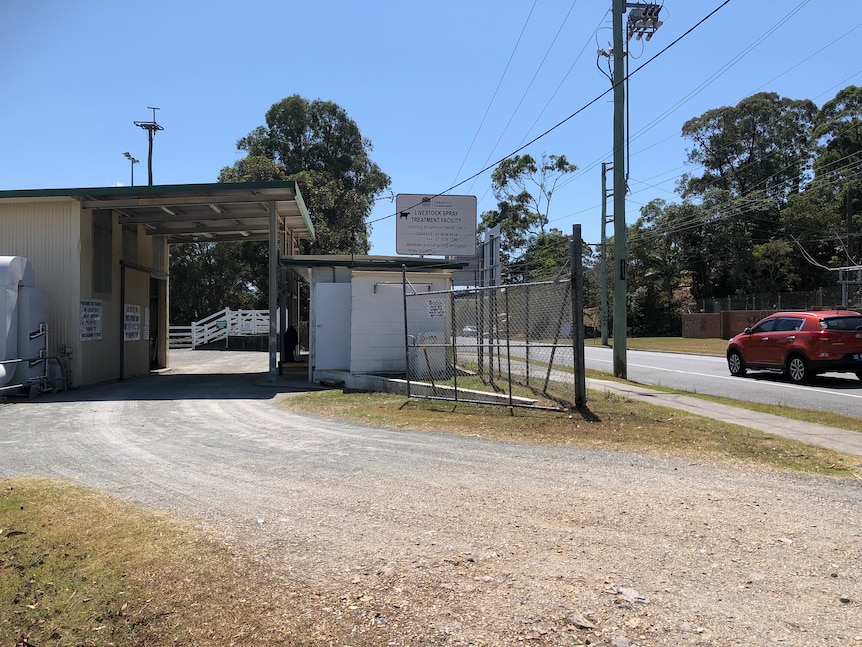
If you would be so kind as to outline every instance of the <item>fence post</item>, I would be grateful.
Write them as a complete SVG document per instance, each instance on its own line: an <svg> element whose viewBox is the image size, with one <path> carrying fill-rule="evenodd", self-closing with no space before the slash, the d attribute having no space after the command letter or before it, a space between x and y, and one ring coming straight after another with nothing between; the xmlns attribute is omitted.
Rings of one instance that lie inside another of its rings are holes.
<svg viewBox="0 0 862 647"><path fill-rule="evenodd" d="M452 369L454 392L454 397L456 404L458 401L458 382L457 359L456 319L455 314L455 292L450 287L450 316L451 324L452 346Z"/></svg>
<svg viewBox="0 0 862 647"><path fill-rule="evenodd" d="M408 319L407 298L406 264L402 264L402 280L403 300L404 322L405 363L406 371L406 386L408 400L410 397L410 362Z"/></svg>
<svg viewBox="0 0 862 647"><path fill-rule="evenodd" d="M582 247L581 226L575 223L570 246L570 257L572 292L572 327L573 349L573 365L575 385L575 408L582 408L586 402L585 363L584 352L583 292Z"/></svg>
<svg viewBox="0 0 862 647"><path fill-rule="evenodd" d="M478 286L474 292L475 298L475 306L477 325L477 372L480 379L484 380L484 332L485 328L484 317L484 292Z"/></svg>
<svg viewBox="0 0 862 647"><path fill-rule="evenodd" d="M229 307L225 307L225 320L226 324L225 329L225 349L228 350L229 348L229 342L231 323L231 311Z"/></svg>
<svg viewBox="0 0 862 647"><path fill-rule="evenodd" d="M528 387L530 383L530 284L527 282L525 297L525 381Z"/></svg>
<svg viewBox="0 0 862 647"><path fill-rule="evenodd" d="M509 305L509 290L507 289L505 293L504 303L506 327L507 370L507 379L509 398L509 402L510 414L513 410L512 377L510 340L511 338L511 327Z"/></svg>

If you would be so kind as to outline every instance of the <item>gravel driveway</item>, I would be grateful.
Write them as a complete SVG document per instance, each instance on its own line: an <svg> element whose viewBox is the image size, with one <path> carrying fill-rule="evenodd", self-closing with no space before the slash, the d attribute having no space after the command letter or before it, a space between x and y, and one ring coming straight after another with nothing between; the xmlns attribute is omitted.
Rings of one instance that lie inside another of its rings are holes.
<svg viewBox="0 0 862 647"><path fill-rule="evenodd" d="M127 499L194 518L233 550L264 566L287 586L296 580L320 593L309 612L332 615L384 634L391 645L821 645L862 645L862 480L832 480L748 468L653 459L631 454L512 445L446 435L369 428L291 413L277 404L290 394L266 384L267 355L251 353L171 351L172 371L167 374L0 405L0 476L37 475L70 479Z"/></svg>

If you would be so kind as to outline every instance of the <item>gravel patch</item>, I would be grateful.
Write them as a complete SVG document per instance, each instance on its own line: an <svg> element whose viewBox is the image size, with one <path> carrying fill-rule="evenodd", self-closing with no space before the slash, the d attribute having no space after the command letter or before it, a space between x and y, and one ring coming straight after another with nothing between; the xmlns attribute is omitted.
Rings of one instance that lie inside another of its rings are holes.
<svg viewBox="0 0 862 647"><path fill-rule="evenodd" d="M862 481L819 478L758 469L647 458L633 454L513 445L455 436L368 428L293 413L277 406L287 394L265 384L266 358L256 353L171 353L177 372L0 406L0 476L35 475L70 479L146 505L194 518L241 558L260 566L292 605L299 590L310 618L349 623L366 644L415 645L862 645Z"/></svg>

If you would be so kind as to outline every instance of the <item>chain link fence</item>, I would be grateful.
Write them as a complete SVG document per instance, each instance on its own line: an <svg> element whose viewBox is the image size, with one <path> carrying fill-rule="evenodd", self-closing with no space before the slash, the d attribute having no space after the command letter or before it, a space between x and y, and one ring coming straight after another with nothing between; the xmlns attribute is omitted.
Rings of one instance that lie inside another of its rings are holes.
<svg viewBox="0 0 862 647"><path fill-rule="evenodd" d="M841 285L810 291L765 293L729 296L721 298L699 299L693 312L714 313L731 310L804 310L830 308L841 308L846 297L850 309L862 307L862 286L853 285L846 295Z"/></svg>
<svg viewBox="0 0 862 647"><path fill-rule="evenodd" d="M574 407L576 380L571 281L520 284L436 292L415 292L405 283L405 306L408 396L447 400L566 410Z"/></svg>

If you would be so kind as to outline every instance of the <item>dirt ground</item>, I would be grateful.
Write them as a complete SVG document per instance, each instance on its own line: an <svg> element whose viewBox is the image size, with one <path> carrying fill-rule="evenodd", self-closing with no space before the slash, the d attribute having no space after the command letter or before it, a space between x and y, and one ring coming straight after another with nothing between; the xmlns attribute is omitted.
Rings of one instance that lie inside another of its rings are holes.
<svg viewBox="0 0 862 647"><path fill-rule="evenodd" d="M277 406L290 390L265 384L266 356L257 353L172 352L174 373L0 405L0 476L35 475L65 478L193 519L241 559L262 568L283 593L285 603L303 605L313 626L323 633L332 621L353 625L357 644L420 645L862 645L862 481L808 477L757 469L646 458L631 454L513 445L447 435L369 428L296 414Z"/></svg>

